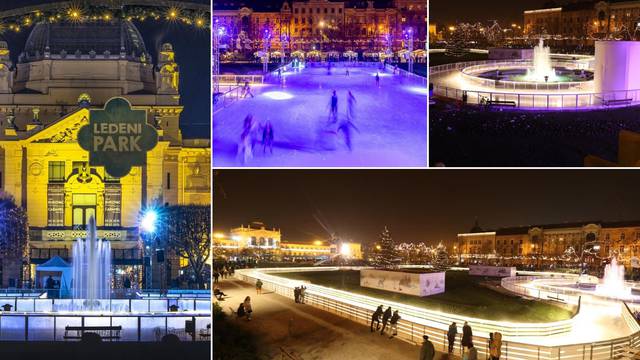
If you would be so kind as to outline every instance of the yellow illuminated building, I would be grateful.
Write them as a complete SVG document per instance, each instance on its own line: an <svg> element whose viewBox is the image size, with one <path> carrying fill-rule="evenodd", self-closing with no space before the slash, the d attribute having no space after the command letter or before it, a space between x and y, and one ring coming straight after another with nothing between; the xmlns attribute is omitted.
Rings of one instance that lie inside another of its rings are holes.
<svg viewBox="0 0 640 360"><path fill-rule="evenodd" d="M183 139L179 125L181 110L179 90L179 68L174 59L174 52L171 44L163 44L155 65L136 27L127 20L114 20L109 22L61 23L41 23L34 26L17 64L12 64L7 44L0 41L0 190L11 195L19 206L26 208L28 215L30 242L30 263L32 267L58 254L69 261L73 240L86 237L84 227L90 217L96 217L98 237L111 240L114 269L115 274L139 273L144 260L137 224L141 210L150 205L210 204L210 139ZM101 109L108 100L115 97L125 98L135 110L146 110L147 122L156 128L159 138L158 144L147 153L145 166L134 167L129 174L121 178L110 177L102 167L88 167L88 153L79 146L77 139L78 129L89 122L90 109ZM170 259L172 277L179 273L179 261ZM0 287L18 275L4 272Z"/></svg>

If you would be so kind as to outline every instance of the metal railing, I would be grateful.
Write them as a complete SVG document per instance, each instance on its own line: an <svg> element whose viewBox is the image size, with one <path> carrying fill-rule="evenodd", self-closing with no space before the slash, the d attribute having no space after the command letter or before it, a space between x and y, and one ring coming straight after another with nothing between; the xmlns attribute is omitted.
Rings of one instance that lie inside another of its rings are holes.
<svg viewBox="0 0 640 360"><path fill-rule="evenodd" d="M502 359L525 360L531 359L542 360L588 360L611 359L623 355L631 349L640 348L640 329L632 328L633 333L628 336L600 342L580 343L558 346L548 346L523 343L503 337L502 348ZM306 292L305 303L365 325L370 325L371 316L376 306L368 306L345 297L332 296L323 292L317 291L315 286L309 284ZM438 351L448 352L447 330L442 325L431 321L422 321L406 313L401 309L402 318L398 323L398 338L413 343L422 343L422 335L428 335ZM303 282L295 282L279 281L278 277L266 274L260 271L248 270L237 270L235 276L244 281L252 283L259 277L263 282L263 289L267 289L285 297L293 298L293 287ZM487 334L480 331L473 336L473 341L480 357L487 357L489 351ZM462 355L461 338L460 329L455 342L454 355ZM627 306L623 303L621 311L627 312L626 317L633 316ZM479 326L470 325L477 331ZM500 332L504 335L503 329L499 329ZM463 323L457 322L459 326Z"/></svg>
<svg viewBox="0 0 640 360"><path fill-rule="evenodd" d="M100 304L95 306L102 311L125 313L140 313L169 312L172 306L176 306L178 311L207 312L211 310L211 302L210 298L192 298L188 299L184 298L156 299L107 299L97 300ZM72 311L75 309L82 309L84 306L84 299L61 299L39 298L4 297L0 299L0 308L4 305L10 305L12 311L0 311L0 317L8 314L33 312L53 313L67 311Z"/></svg>
<svg viewBox="0 0 640 360"><path fill-rule="evenodd" d="M425 77L415 74L403 69L399 68L397 68L398 71L401 76L416 82L422 85L426 88L428 84L428 79ZM390 72L392 72L397 69L395 69L391 64L386 64L386 70Z"/></svg>
<svg viewBox="0 0 640 360"><path fill-rule="evenodd" d="M224 85L226 84L231 85L242 85L246 82L249 82L251 84L260 84L264 83L264 75L213 75L213 78L219 79L219 84Z"/></svg>
<svg viewBox="0 0 640 360"><path fill-rule="evenodd" d="M76 327L80 326L105 327L122 326L119 341L142 342L149 342L160 341L165 334L174 334L184 341L210 341L211 315L174 313L167 314L123 315L119 314L107 315L45 314L37 314L1 313L0 318L0 341L65 341L65 328L69 326ZM192 329L187 329L187 321L194 321Z"/></svg>

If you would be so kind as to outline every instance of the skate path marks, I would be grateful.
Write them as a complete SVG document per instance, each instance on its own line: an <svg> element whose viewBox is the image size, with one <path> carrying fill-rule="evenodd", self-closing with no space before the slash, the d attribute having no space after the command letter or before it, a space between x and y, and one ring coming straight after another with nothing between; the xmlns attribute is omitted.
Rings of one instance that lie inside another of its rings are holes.
<svg viewBox="0 0 640 360"><path fill-rule="evenodd" d="M397 339L393 339L371 332L366 326L307 305L297 304L289 299L271 292L265 292L261 295L257 295L253 286L235 279L221 281L219 287L230 296L220 304L225 312L235 319L233 312L246 296L251 296L254 313L251 321L237 320L241 325L257 336L261 343L258 348L266 350L261 358L268 359L280 357L280 346L304 360L336 360L341 359L360 360L418 359L420 347ZM291 336L289 336L289 327L291 327Z"/></svg>

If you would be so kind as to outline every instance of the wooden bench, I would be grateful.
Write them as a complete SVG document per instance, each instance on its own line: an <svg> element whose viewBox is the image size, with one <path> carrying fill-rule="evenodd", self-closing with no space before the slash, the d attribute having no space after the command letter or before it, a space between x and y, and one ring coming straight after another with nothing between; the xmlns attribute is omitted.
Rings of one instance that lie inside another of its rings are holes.
<svg viewBox="0 0 640 360"><path fill-rule="evenodd" d="M486 105L491 106L499 106L516 107L517 105L515 101L507 101L491 100L487 100L486 103Z"/></svg>
<svg viewBox="0 0 640 360"><path fill-rule="evenodd" d="M101 339L106 340L120 340L121 334L122 326L65 326L64 340L81 340L84 333L95 333L100 335Z"/></svg>

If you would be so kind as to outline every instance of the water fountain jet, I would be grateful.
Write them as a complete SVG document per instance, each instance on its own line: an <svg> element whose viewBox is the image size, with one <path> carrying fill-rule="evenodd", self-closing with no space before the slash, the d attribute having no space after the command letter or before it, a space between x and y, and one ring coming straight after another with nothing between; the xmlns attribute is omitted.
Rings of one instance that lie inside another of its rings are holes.
<svg viewBox="0 0 640 360"><path fill-rule="evenodd" d="M101 299L109 299L111 295L111 246L109 241L98 239L95 219L90 217L87 227L87 236L85 240L77 239L73 246L73 257L72 266L73 272L72 295L74 299L84 299L82 310L99 310Z"/></svg>
<svg viewBox="0 0 640 360"><path fill-rule="evenodd" d="M527 74L524 80L538 82L557 82L558 80L557 74L552 65L550 48L544 46L544 40L541 38L538 45L534 49L533 68L527 70Z"/></svg>
<svg viewBox="0 0 640 360"><path fill-rule="evenodd" d="M623 264L618 264L615 256L612 258L610 263L605 266L604 276L601 284L596 285L596 291L597 293L611 297L627 297L631 296L631 287L626 286L624 278L625 273Z"/></svg>

